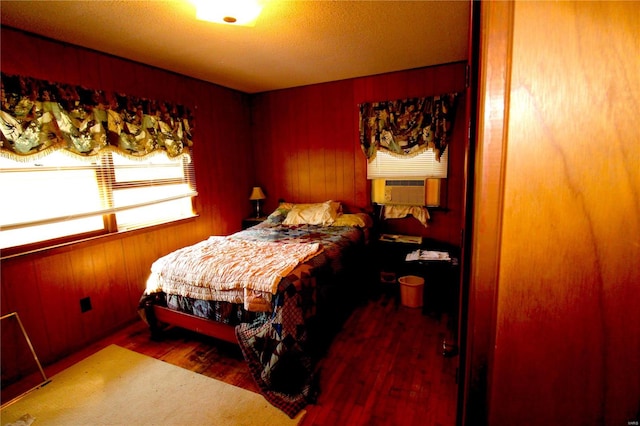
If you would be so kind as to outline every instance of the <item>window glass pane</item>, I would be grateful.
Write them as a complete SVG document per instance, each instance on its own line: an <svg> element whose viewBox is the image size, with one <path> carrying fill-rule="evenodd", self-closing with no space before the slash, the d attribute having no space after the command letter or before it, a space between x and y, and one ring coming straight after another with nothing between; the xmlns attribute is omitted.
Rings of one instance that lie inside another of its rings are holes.
<svg viewBox="0 0 640 426"><path fill-rule="evenodd" d="M113 158L115 182L129 182L144 181L162 179L182 179L184 175L182 158L176 159L172 159L163 153L142 159L131 159L113 152Z"/></svg>
<svg viewBox="0 0 640 426"><path fill-rule="evenodd" d="M31 222L43 221L96 211L103 209L95 168L95 164L60 152L54 152L45 157L37 160L19 161L0 157L0 196L4 207L0 209L1 247L3 248L103 229L105 224L101 216L70 221L66 224L58 223L27 225ZM19 228L20 224L27 227Z"/></svg>
<svg viewBox="0 0 640 426"><path fill-rule="evenodd" d="M94 170L74 170L40 171L35 170L30 172L0 172L0 184L2 188L2 198L4 207L0 211L0 221L2 225L27 222L50 218L60 217L99 210L102 208Z"/></svg>
<svg viewBox="0 0 640 426"><path fill-rule="evenodd" d="M61 222L24 228L7 230L3 229L0 233L0 249L28 244L92 231L101 230L104 228L102 216L94 216L92 217Z"/></svg>
<svg viewBox="0 0 640 426"><path fill-rule="evenodd" d="M117 209L146 203L155 202L155 204L120 211L116 212L116 221L120 230L190 217L194 215L190 196L195 194L187 184L177 184L173 185L163 185L147 187L133 188L115 190L113 194L114 206ZM174 197L182 197L174 200L162 201Z"/></svg>

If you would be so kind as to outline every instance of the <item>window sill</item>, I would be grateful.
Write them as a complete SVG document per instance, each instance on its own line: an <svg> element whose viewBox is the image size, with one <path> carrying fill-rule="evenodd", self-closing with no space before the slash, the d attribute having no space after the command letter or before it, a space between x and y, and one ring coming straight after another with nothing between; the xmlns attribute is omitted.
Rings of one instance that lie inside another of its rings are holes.
<svg viewBox="0 0 640 426"><path fill-rule="evenodd" d="M41 254L46 253L50 255L80 248L84 245L103 243L123 238L129 236L150 232L165 228L174 226L193 221L200 216L196 214L193 216L164 223L156 224L134 229L103 234L86 238L79 239L63 243L20 252L11 253L7 255L0 255L0 260L5 260L35 254Z"/></svg>

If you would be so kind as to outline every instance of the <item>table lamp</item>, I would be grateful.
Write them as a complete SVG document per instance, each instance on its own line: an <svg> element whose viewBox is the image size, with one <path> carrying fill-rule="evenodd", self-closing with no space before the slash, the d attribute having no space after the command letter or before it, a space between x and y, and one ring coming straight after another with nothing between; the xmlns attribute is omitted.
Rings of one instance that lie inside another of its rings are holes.
<svg viewBox="0 0 640 426"><path fill-rule="evenodd" d="M266 198L265 194L264 193L261 188L262 187L253 187L251 194L249 199L256 202L256 217L260 217L261 216L260 205L260 200L262 200Z"/></svg>

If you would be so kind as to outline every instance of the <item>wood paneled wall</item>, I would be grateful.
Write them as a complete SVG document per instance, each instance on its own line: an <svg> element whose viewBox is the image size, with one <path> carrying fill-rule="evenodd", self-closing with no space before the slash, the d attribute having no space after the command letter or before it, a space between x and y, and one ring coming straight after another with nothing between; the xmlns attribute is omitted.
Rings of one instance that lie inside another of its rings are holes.
<svg viewBox="0 0 640 426"><path fill-rule="evenodd" d="M478 157L471 290L473 303L470 322L494 330L487 346L484 333L473 332L469 337L471 368L487 376L487 391L488 425L601 425L636 424L640 419L640 214L640 152L638 122L640 103L640 9L635 2L575 2L484 2L482 6L483 24L480 119L481 123ZM482 424L471 412L465 424Z"/></svg>
<svg viewBox="0 0 640 426"><path fill-rule="evenodd" d="M2 260L2 313L19 312L42 363L47 364L78 349L136 318L136 307L152 262L161 255L216 234L226 234L239 230L242 218L252 212L248 197L252 185L260 185L267 191L266 211L275 208L279 198L295 201L322 201L332 198L358 207L370 207L370 188L366 178L366 161L360 150L358 138L358 103L464 91L465 65L461 63L264 93L252 96L141 64L2 27L2 68L3 72L185 104L195 110L194 156L198 195L196 205L199 217L175 224L108 237ZM398 221L399 229L459 244L465 128L461 101L450 150L450 177L448 181L448 212L434 212L431 227L425 230L412 219ZM8 327L2 337L2 378L20 371L21 361L29 356L24 350L11 351L17 338L16 329ZM80 298L91 297L92 310L81 314Z"/></svg>
<svg viewBox="0 0 640 426"><path fill-rule="evenodd" d="M333 198L353 207L371 208L370 184L366 178L366 159L359 146L358 103L370 102L436 95L444 93L465 91L465 62L444 65L263 93L252 98L252 129L257 183L267 192L265 210L270 211L276 208L279 199L295 202L318 202ZM387 221L393 231L426 236L459 245L462 215L463 173L466 137L464 97L459 102L449 154L450 172L447 181L447 211L433 211L431 224L425 229L415 218Z"/></svg>
<svg viewBox="0 0 640 426"><path fill-rule="evenodd" d="M198 193L197 202L198 217L177 224L101 238L91 241L3 260L1 264L2 314L14 311L18 312L43 363L49 363L105 335L120 326L136 318L137 302L142 293L151 263L158 257L182 246L196 242L214 234L227 234L240 228L242 219L251 207L247 198L254 180L248 125L250 116L248 95L200 81L107 55L29 35L3 27L1 35L2 45L2 72L22 75L183 104L194 109L196 121L193 149ZM24 351L12 351L16 328L3 325L2 346L2 379L19 371L19 361L28 357ZM81 314L79 300L90 296L93 309Z"/></svg>

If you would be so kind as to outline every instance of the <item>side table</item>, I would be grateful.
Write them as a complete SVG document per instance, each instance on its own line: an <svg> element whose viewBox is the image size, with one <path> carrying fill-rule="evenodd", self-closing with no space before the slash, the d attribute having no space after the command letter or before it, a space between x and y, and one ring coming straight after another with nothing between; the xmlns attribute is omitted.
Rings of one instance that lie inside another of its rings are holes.
<svg viewBox="0 0 640 426"><path fill-rule="evenodd" d="M263 217L249 217L242 220L242 228L243 230L256 225L265 221L267 217L265 216L261 216Z"/></svg>

